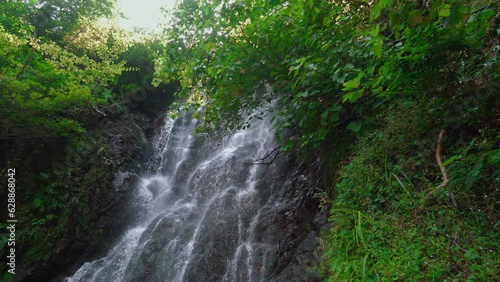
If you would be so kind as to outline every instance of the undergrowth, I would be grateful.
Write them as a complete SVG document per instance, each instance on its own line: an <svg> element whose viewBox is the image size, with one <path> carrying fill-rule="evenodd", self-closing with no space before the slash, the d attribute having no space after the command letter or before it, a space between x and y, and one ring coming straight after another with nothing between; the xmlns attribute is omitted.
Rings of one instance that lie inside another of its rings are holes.
<svg viewBox="0 0 500 282"><path fill-rule="evenodd" d="M449 185L435 192L428 201L423 200L426 194L443 182L442 175L434 157L438 131L427 113L422 110L426 99L412 105L397 103L378 117L385 122L375 129L364 131L351 149L348 161L342 163L337 173L331 203L330 228L324 236L324 254L321 269L326 281L500 281L499 229L500 225L499 202L500 195L498 181L500 174L499 166L500 158L499 142L500 136L491 123L478 123L475 131L465 127L457 127L449 132L445 141L443 160L450 179Z"/></svg>

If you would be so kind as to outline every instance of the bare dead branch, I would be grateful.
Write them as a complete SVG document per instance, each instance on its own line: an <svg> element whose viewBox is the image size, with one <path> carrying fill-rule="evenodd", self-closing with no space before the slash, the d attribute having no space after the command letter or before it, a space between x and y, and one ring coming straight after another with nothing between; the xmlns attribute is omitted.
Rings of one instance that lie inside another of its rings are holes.
<svg viewBox="0 0 500 282"><path fill-rule="evenodd" d="M267 152L264 156L257 159L253 162L246 162L243 164L250 165L267 165L268 167L272 164L279 154L279 147L276 147L272 150Z"/></svg>
<svg viewBox="0 0 500 282"><path fill-rule="evenodd" d="M94 109L99 113L104 116L108 116L103 112L101 111L93 104L91 104Z"/></svg>
<svg viewBox="0 0 500 282"><path fill-rule="evenodd" d="M443 141L445 132L445 128L440 131L436 148L436 155L435 155L437 163L440 168L443 178L443 182L438 186L425 195L424 200L424 202L433 195L436 191L441 189L445 187L449 184L449 178L445 168L442 161L442 151Z"/></svg>

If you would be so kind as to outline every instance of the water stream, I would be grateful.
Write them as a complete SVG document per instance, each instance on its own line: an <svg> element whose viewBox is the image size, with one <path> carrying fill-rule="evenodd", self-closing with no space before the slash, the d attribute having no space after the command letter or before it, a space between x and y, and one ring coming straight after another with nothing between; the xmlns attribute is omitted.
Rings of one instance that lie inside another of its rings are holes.
<svg viewBox="0 0 500 282"><path fill-rule="evenodd" d="M66 278L66 282L89 281L197 281L263 281L274 260L280 239L270 227L276 214L277 207L283 204L281 196L276 194L272 185L266 185L266 178L269 173L267 165L255 165L255 160L269 153L275 146L274 133L267 119L255 119L248 129L236 132L219 144L195 138L193 134L196 120L186 114L175 121L168 120L161 132L153 139L154 155L148 165L147 171L137 187L136 201L143 211L140 224L128 230L106 257L84 264L73 276Z"/></svg>

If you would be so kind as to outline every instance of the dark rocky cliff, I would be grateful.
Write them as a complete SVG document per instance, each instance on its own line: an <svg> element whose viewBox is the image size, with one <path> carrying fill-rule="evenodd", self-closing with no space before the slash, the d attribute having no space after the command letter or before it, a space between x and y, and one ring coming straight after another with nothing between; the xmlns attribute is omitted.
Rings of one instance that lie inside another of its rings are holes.
<svg viewBox="0 0 500 282"><path fill-rule="evenodd" d="M162 119L173 98L171 89L167 87L165 91L150 93L139 99L130 100L126 109L103 117L88 127L83 142L71 145L63 140L0 140L2 151L0 155L0 170L5 176L7 168L16 168L16 205L17 211L16 274L13 281L48 281L59 275L64 275L67 271L72 272L74 267L82 262L105 252L123 229L136 215L129 213L130 196L144 160L148 158L151 151L149 140L162 123ZM42 236L35 237L33 229L42 229ZM59 199L52 204L46 202L48 198ZM4 208L1 212L3 219L7 216ZM5 191L2 191L2 198L6 198Z"/></svg>
<svg viewBox="0 0 500 282"><path fill-rule="evenodd" d="M163 123L164 114L171 101L171 95L152 94L139 101L130 101L128 111L119 115L110 115L100 120L87 132L85 142L75 147L68 146L63 142L26 143L22 146L5 146L8 150L5 155L10 167L14 166L18 169L20 185L26 186L25 191L33 191L30 195L19 195L24 206L32 205L34 195L47 183L56 183L56 191L65 191L68 196L64 205L52 213L60 217L40 226L47 228L47 238L20 242L15 281L62 281L65 276L73 274L82 263L104 255L115 243L126 227L134 224L134 219L139 219L138 209L133 208L132 193L147 160L152 156L151 139ZM321 281L315 268L318 264L321 248L319 232L326 222L326 215L319 210L317 200L312 197L321 184L319 161L308 165L293 153L279 155L268 169L263 184L270 191L281 191L279 196L286 204L275 210L270 210L269 220L263 220L259 232L263 237L270 236L268 241L275 242L277 247L272 251L268 274L265 281ZM24 229L30 222L29 217L35 220L40 216L26 213L24 220L20 220L19 229ZM44 184L38 175L50 173Z"/></svg>

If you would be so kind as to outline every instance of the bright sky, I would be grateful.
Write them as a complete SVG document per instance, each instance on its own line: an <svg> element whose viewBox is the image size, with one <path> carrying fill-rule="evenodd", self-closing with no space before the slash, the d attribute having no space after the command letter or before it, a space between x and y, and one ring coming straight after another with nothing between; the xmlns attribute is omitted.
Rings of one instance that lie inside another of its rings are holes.
<svg viewBox="0 0 500 282"><path fill-rule="evenodd" d="M165 22L165 16L161 13L160 7L164 7L168 10L171 10L177 2L182 0L118 0L117 8L128 18L126 19L120 19L117 24L126 30L133 31L134 27L144 28L151 31L155 30L160 22Z"/></svg>

